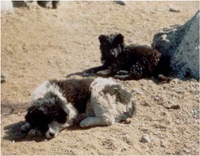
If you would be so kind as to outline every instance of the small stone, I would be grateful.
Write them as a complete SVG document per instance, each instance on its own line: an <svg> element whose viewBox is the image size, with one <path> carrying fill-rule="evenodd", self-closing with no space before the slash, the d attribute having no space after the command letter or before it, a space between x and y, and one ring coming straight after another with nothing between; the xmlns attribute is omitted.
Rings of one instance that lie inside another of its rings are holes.
<svg viewBox="0 0 200 156"><path fill-rule="evenodd" d="M179 11L180 13L180 9L175 8L171 6L169 6L169 11L178 13Z"/></svg>
<svg viewBox="0 0 200 156"><path fill-rule="evenodd" d="M148 134L144 134L141 139L140 142L145 143L149 143L150 142L150 138L149 138Z"/></svg>
<svg viewBox="0 0 200 156"><path fill-rule="evenodd" d="M114 0L115 3L119 4L124 6L125 5L127 4L123 1L119 0Z"/></svg>
<svg viewBox="0 0 200 156"><path fill-rule="evenodd" d="M141 105L151 107L151 106L148 102L145 102L141 103Z"/></svg>
<svg viewBox="0 0 200 156"><path fill-rule="evenodd" d="M138 95L143 95L144 93L143 92L136 89L132 89L131 92L131 93L140 94Z"/></svg>
<svg viewBox="0 0 200 156"><path fill-rule="evenodd" d="M192 115L196 115L197 113L197 111L196 110L192 110Z"/></svg>
<svg viewBox="0 0 200 156"><path fill-rule="evenodd" d="M125 120L124 123L127 124L131 124L131 119L129 118Z"/></svg>
<svg viewBox="0 0 200 156"><path fill-rule="evenodd" d="M188 155L190 152L190 150L188 149L184 149L184 153L185 151Z"/></svg>
<svg viewBox="0 0 200 156"><path fill-rule="evenodd" d="M170 106L166 106L167 109L180 109L180 105L172 105Z"/></svg>
<svg viewBox="0 0 200 156"><path fill-rule="evenodd" d="M5 77L2 73L1 75L1 83L4 83L5 81Z"/></svg>

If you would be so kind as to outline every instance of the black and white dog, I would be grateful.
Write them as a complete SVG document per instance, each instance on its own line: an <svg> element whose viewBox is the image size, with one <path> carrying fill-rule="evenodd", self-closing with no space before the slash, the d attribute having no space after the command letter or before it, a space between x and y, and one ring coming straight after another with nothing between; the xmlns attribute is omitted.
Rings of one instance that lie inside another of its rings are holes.
<svg viewBox="0 0 200 156"><path fill-rule="evenodd" d="M99 39L100 44L101 58L102 66L97 67L84 71L85 75L89 73L95 73L100 76L104 76L106 77L111 76L118 79L125 80L131 79L135 79L135 80L147 77L158 76L158 75L160 71L158 71L159 61L161 57L161 53L154 49L148 46L144 45L139 45L133 44L129 45L125 45L124 40L124 36L121 34L111 34L109 35L100 35L98 39Z"/></svg>
<svg viewBox="0 0 200 156"><path fill-rule="evenodd" d="M135 105L132 97L130 93L125 90L117 83L110 79L100 78L94 79L86 79L78 80L80 79L57 80L53 80L47 81L43 83L37 88L33 91L31 105L28 109L25 119L27 123L21 127L21 131L28 132L32 136L39 136L45 134L46 138L51 138L56 137L61 130L70 126L78 123L82 127L96 126L107 125L111 125L117 122L125 121L128 118L132 117L135 111Z"/></svg>

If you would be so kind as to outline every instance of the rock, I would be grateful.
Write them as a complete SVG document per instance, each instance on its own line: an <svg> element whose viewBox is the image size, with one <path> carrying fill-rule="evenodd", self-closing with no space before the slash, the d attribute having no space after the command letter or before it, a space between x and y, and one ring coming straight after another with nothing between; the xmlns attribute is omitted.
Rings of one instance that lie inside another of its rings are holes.
<svg viewBox="0 0 200 156"><path fill-rule="evenodd" d="M132 88L131 93L133 93L141 95L145 94L143 92L138 90L139 89L133 89Z"/></svg>
<svg viewBox="0 0 200 156"><path fill-rule="evenodd" d="M170 6L169 7L169 11L172 12L176 12L176 13L180 12L180 9Z"/></svg>
<svg viewBox="0 0 200 156"><path fill-rule="evenodd" d="M199 41L199 18L200 14L199 11L198 11L193 18L186 23L182 26L177 26L173 27L169 30L164 30L161 32L154 35L153 44L152 42L152 47L162 53L162 61L164 62L166 61L169 65L168 71L174 76L182 79L186 77L194 77L195 79L199 79L199 48L200 50Z"/></svg>
<svg viewBox="0 0 200 156"><path fill-rule="evenodd" d="M126 124L131 124L131 120L132 119L128 118L123 122Z"/></svg>
<svg viewBox="0 0 200 156"><path fill-rule="evenodd" d="M119 4L124 6L125 5L127 4L123 1L119 0L114 0L115 3Z"/></svg>
<svg viewBox="0 0 200 156"><path fill-rule="evenodd" d="M2 73L1 75L1 83L4 83L5 81L5 77Z"/></svg>
<svg viewBox="0 0 200 156"><path fill-rule="evenodd" d="M6 0L8 1L1 1L1 13L10 13L14 12L13 8L13 4L11 0Z"/></svg>
<svg viewBox="0 0 200 156"><path fill-rule="evenodd" d="M170 105L172 106L167 106L164 108L171 109L180 109L180 106L178 105Z"/></svg>
<svg viewBox="0 0 200 156"><path fill-rule="evenodd" d="M141 139L140 142L145 143L149 143L150 142L150 138L149 138L148 134L144 134Z"/></svg>

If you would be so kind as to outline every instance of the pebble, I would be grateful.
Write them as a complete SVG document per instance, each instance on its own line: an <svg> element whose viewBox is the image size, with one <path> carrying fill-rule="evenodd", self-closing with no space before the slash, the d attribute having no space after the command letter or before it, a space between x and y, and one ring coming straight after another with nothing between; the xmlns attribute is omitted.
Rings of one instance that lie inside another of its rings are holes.
<svg viewBox="0 0 200 156"><path fill-rule="evenodd" d="M178 13L179 11L180 13L180 9L175 8L171 6L169 6L169 11Z"/></svg>
<svg viewBox="0 0 200 156"><path fill-rule="evenodd" d="M128 144L131 144L131 139L130 135L126 134L126 135L122 137L123 141L124 141Z"/></svg>
<svg viewBox="0 0 200 156"><path fill-rule="evenodd" d="M197 111L196 110L192 110L192 115L196 115L197 113Z"/></svg>
<svg viewBox="0 0 200 156"><path fill-rule="evenodd" d="M124 123L127 124L131 124L131 119L129 118L125 120Z"/></svg>
<svg viewBox="0 0 200 156"><path fill-rule="evenodd" d="M184 152L188 153L186 154L190 153L190 150L189 149L184 149Z"/></svg>
<svg viewBox="0 0 200 156"><path fill-rule="evenodd" d="M4 83L5 81L5 77L2 73L1 75L1 83Z"/></svg>
<svg viewBox="0 0 200 156"><path fill-rule="evenodd" d="M141 139L140 142L145 143L149 143L150 142L150 138L149 138L148 134L144 134Z"/></svg>
<svg viewBox="0 0 200 156"><path fill-rule="evenodd" d="M180 105L172 105L170 106L164 106L168 109L180 109Z"/></svg>
<svg viewBox="0 0 200 156"><path fill-rule="evenodd" d="M127 4L123 1L119 0L114 0L115 3L125 6Z"/></svg>
<svg viewBox="0 0 200 156"><path fill-rule="evenodd" d="M145 94L143 92L138 90L139 89L133 89L132 88L131 93L133 93L141 95Z"/></svg>
<svg viewBox="0 0 200 156"><path fill-rule="evenodd" d="M141 105L151 107L151 106L148 102L145 102L141 103Z"/></svg>

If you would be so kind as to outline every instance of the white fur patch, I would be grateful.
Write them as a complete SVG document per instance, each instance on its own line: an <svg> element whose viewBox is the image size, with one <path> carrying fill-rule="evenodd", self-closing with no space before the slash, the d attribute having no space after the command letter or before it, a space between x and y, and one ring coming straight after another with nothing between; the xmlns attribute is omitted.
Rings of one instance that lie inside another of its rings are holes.
<svg viewBox="0 0 200 156"><path fill-rule="evenodd" d="M94 117L88 117L83 120L80 124L81 127L85 127L99 125L111 125L116 122L119 122L126 119L132 115L134 110L133 105L134 105L133 100L133 98L128 97L129 93L124 90L121 86L112 80L110 79L100 78L98 78L94 80L94 81L91 85L91 97L90 102L89 104L92 109L89 111L85 113L91 113L91 110L93 111L94 115Z"/></svg>

